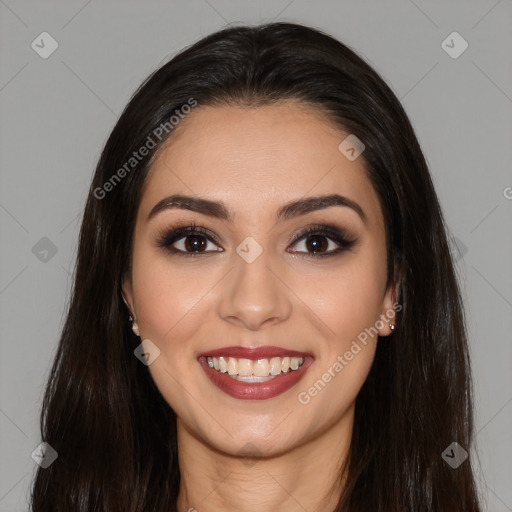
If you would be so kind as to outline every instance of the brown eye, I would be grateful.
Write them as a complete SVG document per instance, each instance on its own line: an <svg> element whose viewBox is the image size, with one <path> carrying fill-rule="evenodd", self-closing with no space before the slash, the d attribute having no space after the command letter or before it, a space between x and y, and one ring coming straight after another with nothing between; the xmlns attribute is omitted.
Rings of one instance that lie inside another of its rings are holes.
<svg viewBox="0 0 512 512"><path fill-rule="evenodd" d="M309 228L298 236L293 243L293 246L299 246L302 250L292 250L293 253L301 253L307 256L318 257L330 256L335 255L353 246L358 239L349 239L344 232L334 226L318 226Z"/></svg>
<svg viewBox="0 0 512 512"><path fill-rule="evenodd" d="M187 255L198 255L206 253L223 251L222 249L214 248L217 244L214 235L205 228L201 227L196 227L195 225L170 230L163 235L157 243L157 246L166 248L172 253Z"/></svg>
<svg viewBox="0 0 512 512"><path fill-rule="evenodd" d="M207 242L204 236L196 235L189 235L180 239L185 241L183 245L186 251L195 252L200 251L198 252L203 252L207 246Z"/></svg>
<svg viewBox="0 0 512 512"><path fill-rule="evenodd" d="M323 252L327 251L329 244L329 240L327 237L316 235L306 238L306 248L311 251L315 253L319 252L323 253Z"/></svg>

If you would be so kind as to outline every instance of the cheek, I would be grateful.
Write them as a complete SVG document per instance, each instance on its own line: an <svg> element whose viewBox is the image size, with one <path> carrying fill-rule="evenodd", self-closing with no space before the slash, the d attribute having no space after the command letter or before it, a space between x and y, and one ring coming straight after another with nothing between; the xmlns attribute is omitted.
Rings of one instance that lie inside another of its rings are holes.
<svg viewBox="0 0 512 512"><path fill-rule="evenodd" d="M144 336L149 337L153 336L162 341L168 337L173 337L174 326L193 310L199 299L205 293L207 285L199 272L187 271L180 271L178 266L170 264L170 257L157 255L149 251L141 252L140 256L135 253L132 278L134 295L136 299L136 304L139 327Z"/></svg>
<svg viewBox="0 0 512 512"><path fill-rule="evenodd" d="M187 410L191 405L187 399L187 390L191 379L198 377L193 373L198 371L198 366L193 358L193 347L191 341L204 313L200 311L204 301L199 299L207 292L208 286L199 272L181 272L169 264L169 260L152 254L144 253L137 259L135 254L132 278L134 296L136 297L137 317L142 339L150 339L160 350L159 356L152 362L148 368L155 383L161 394L178 415L187 417ZM198 396L198 392L193 392L193 396Z"/></svg>
<svg viewBox="0 0 512 512"><path fill-rule="evenodd" d="M149 367L151 373L158 387L169 403L175 405L181 403L183 391L182 387L183 383L195 378L200 369L194 356L197 346L197 340L207 337L209 323L213 319L205 317L215 310L213 299L216 294L211 293L217 278L211 273L200 269L200 265L174 265L171 256L158 254L151 250L142 250L134 254L132 280L134 296L136 300L137 319L142 339L149 339L159 348L160 354Z"/></svg>
<svg viewBox="0 0 512 512"><path fill-rule="evenodd" d="M302 277L297 282L301 289L298 295L305 298L308 306L324 323L330 338L337 341L337 346L340 350L366 328L373 326L378 319L381 312L385 281L384 271L385 263L374 257L368 256L369 250L351 256L344 264L328 272L321 270L317 272L315 276Z"/></svg>
<svg viewBox="0 0 512 512"><path fill-rule="evenodd" d="M350 259L350 263L344 265L331 274L319 274L315 280L316 286L303 289L302 293L308 298L308 303L326 327L322 330L329 334L320 347L320 353L315 365L315 369L299 390L298 401L304 405L311 404L319 423L339 417L352 404L365 381L370 370L375 353L377 337L374 324L380 317L385 279L383 273L386 263L370 251L365 251Z"/></svg>

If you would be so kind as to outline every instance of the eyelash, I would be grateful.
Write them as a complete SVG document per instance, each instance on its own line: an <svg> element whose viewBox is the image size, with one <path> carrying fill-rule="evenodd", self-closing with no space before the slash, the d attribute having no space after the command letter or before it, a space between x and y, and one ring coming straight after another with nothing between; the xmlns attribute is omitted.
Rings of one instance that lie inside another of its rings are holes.
<svg viewBox="0 0 512 512"><path fill-rule="evenodd" d="M201 226L197 226L193 223L188 226L176 226L163 230L157 237L156 245L169 251L172 255L176 255L186 257L195 257L214 252L223 252L217 251L189 252L171 247L175 242L190 236L200 236L205 238L209 241L219 245L220 243L217 236L207 229ZM306 253L294 251L294 254L306 257L321 258L333 256L351 248L357 242L358 238L350 239L344 230L332 225L320 225L311 226L299 233L292 241L291 245L295 245L299 242L315 236L327 238L336 243L340 247L325 253Z"/></svg>

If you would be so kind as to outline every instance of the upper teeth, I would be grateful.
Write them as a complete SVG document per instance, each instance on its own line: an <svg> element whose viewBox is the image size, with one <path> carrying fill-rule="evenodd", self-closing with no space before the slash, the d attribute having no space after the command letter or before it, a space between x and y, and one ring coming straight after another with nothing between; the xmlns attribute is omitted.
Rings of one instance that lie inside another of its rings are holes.
<svg viewBox="0 0 512 512"><path fill-rule="evenodd" d="M243 376L256 376L265 377L271 375L278 375L282 372L285 373L291 370L297 370L305 361L305 357L274 357L270 359L259 359L254 361L249 359L240 359L229 357L207 357L208 365L223 373L227 373L232 376L236 375Z"/></svg>

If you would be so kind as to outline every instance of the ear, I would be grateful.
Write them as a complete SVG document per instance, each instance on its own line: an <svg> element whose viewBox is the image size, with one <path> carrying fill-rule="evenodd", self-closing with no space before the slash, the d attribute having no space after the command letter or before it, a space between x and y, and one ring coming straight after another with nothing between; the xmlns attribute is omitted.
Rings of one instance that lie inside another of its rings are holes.
<svg viewBox="0 0 512 512"><path fill-rule="evenodd" d="M400 283L398 279L395 283L389 286L383 298L382 309L380 316L380 322L377 323L379 336L388 336L394 332L389 325L394 323L396 331L396 312L401 310L401 306L398 304Z"/></svg>
<svg viewBox="0 0 512 512"><path fill-rule="evenodd" d="M136 336L140 336L140 331L137 323L134 306L133 305L133 300L132 285L130 277L126 274L123 280L122 295L127 307L130 312L132 323L132 330Z"/></svg>
<svg viewBox="0 0 512 512"><path fill-rule="evenodd" d="M132 318L135 318L134 312L133 301L132 285L130 277L127 272L123 280L122 291L122 296L126 305L130 312Z"/></svg>

